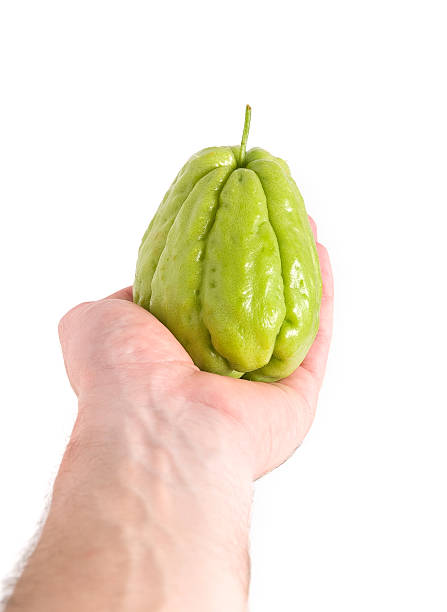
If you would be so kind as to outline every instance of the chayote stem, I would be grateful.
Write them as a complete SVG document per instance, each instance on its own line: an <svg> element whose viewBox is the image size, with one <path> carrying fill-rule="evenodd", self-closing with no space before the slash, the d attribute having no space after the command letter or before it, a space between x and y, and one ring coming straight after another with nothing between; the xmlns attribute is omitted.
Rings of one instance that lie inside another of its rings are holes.
<svg viewBox="0 0 447 612"><path fill-rule="evenodd" d="M239 167L245 167L246 148L246 144L248 139L248 135L250 127L251 113L251 108L247 103L246 107L244 127L240 149L239 162Z"/></svg>

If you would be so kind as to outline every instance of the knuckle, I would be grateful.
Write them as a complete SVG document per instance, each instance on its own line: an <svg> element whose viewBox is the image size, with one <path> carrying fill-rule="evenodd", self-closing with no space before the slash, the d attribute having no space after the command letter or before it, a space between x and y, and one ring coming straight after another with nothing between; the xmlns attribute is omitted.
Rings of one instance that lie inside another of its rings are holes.
<svg viewBox="0 0 447 612"><path fill-rule="evenodd" d="M58 331L60 337L64 332L74 316L77 315L79 311L92 304L92 302L82 302L69 310L65 313L59 321L58 326Z"/></svg>

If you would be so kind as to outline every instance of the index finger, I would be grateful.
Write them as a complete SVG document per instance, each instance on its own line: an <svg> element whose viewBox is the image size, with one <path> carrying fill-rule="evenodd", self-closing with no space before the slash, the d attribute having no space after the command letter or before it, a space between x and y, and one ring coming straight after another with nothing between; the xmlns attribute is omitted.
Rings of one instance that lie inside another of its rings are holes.
<svg viewBox="0 0 447 612"><path fill-rule="evenodd" d="M317 248L319 256L322 281L322 298L321 302L319 327L317 335L310 349L300 367L304 368L312 374L319 386L321 384L325 370L332 333L333 317L333 299L334 290L332 270L328 253L326 248L322 244L317 244Z"/></svg>
<svg viewBox="0 0 447 612"><path fill-rule="evenodd" d="M329 350L332 332L333 318L333 297L334 291L332 270L328 253L325 247L321 244L317 243L323 287L320 311L319 329L316 337L304 360L298 368L288 377L281 382L287 386L308 394L314 399L314 395L317 394L321 385L325 371Z"/></svg>

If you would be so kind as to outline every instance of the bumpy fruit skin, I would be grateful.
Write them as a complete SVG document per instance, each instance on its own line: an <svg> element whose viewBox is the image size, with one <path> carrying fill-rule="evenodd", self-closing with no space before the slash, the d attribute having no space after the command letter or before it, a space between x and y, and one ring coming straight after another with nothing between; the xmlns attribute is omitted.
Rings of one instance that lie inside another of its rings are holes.
<svg viewBox="0 0 447 612"><path fill-rule="evenodd" d="M175 335L200 369L231 377L270 382L284 378L293 372L303 360L317 334L321 296L321 279L317 251L302 197L284 161L259 148L254 148L247 152L244 167L238 167L239 147L216 147L205 149L192 156L181 170L169 189L143 237L139 251L134 286L134 301L151 312Z"/></svg>

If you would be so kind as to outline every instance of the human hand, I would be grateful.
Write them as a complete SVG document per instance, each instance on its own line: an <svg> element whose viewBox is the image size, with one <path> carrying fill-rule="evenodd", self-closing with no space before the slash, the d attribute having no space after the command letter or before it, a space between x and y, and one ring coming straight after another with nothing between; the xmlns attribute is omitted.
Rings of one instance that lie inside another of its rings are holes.
<svg viewBox="0 0 447 612"><path fill-rule="evenodd" d="M143 406L149 411L161 406L172 427L182 427L186 422L191 443L201 444L205 439L212 447L214 441L240 457L253 479L271 470L286 460L302 442L312 423L325 369L332 330L333 284L330 262L326 249L317 243L323 282L323 291L318 334L305 360L293 374L279 382L265 383L234 379L200 371L194 364L186 351L169 331L151 314L132 302L132 288L128 287L102 300L80 304L65 315L60 324L60 335L66 367L71 384L80 399L80 407L94 404L93 397L115 404L120 397L121 403ZM311 223L316 239L316 226L311 218ZM110 411L105 418L112 418Z"/></svg>
<svg viewBox="0 0 447 612"><path fill-rule="evenodd" d="M195 612L246 611L250 570L248 536L253 480L283 462L303 440L312 422L327 359L332 323L332 277L326 248L317 244L323 280L323 293L318 336L301 366L289 377L273 384L234 379L200 371L172 334L151 314L132 302L132 288L124 289L102 300L80 304L64 316L60 324L60 335L67 372L79 400L78 417L54 486L52 503L42 536L9 602L8 610L86 612L117 609L129 611L152 610Z"/></svg>

